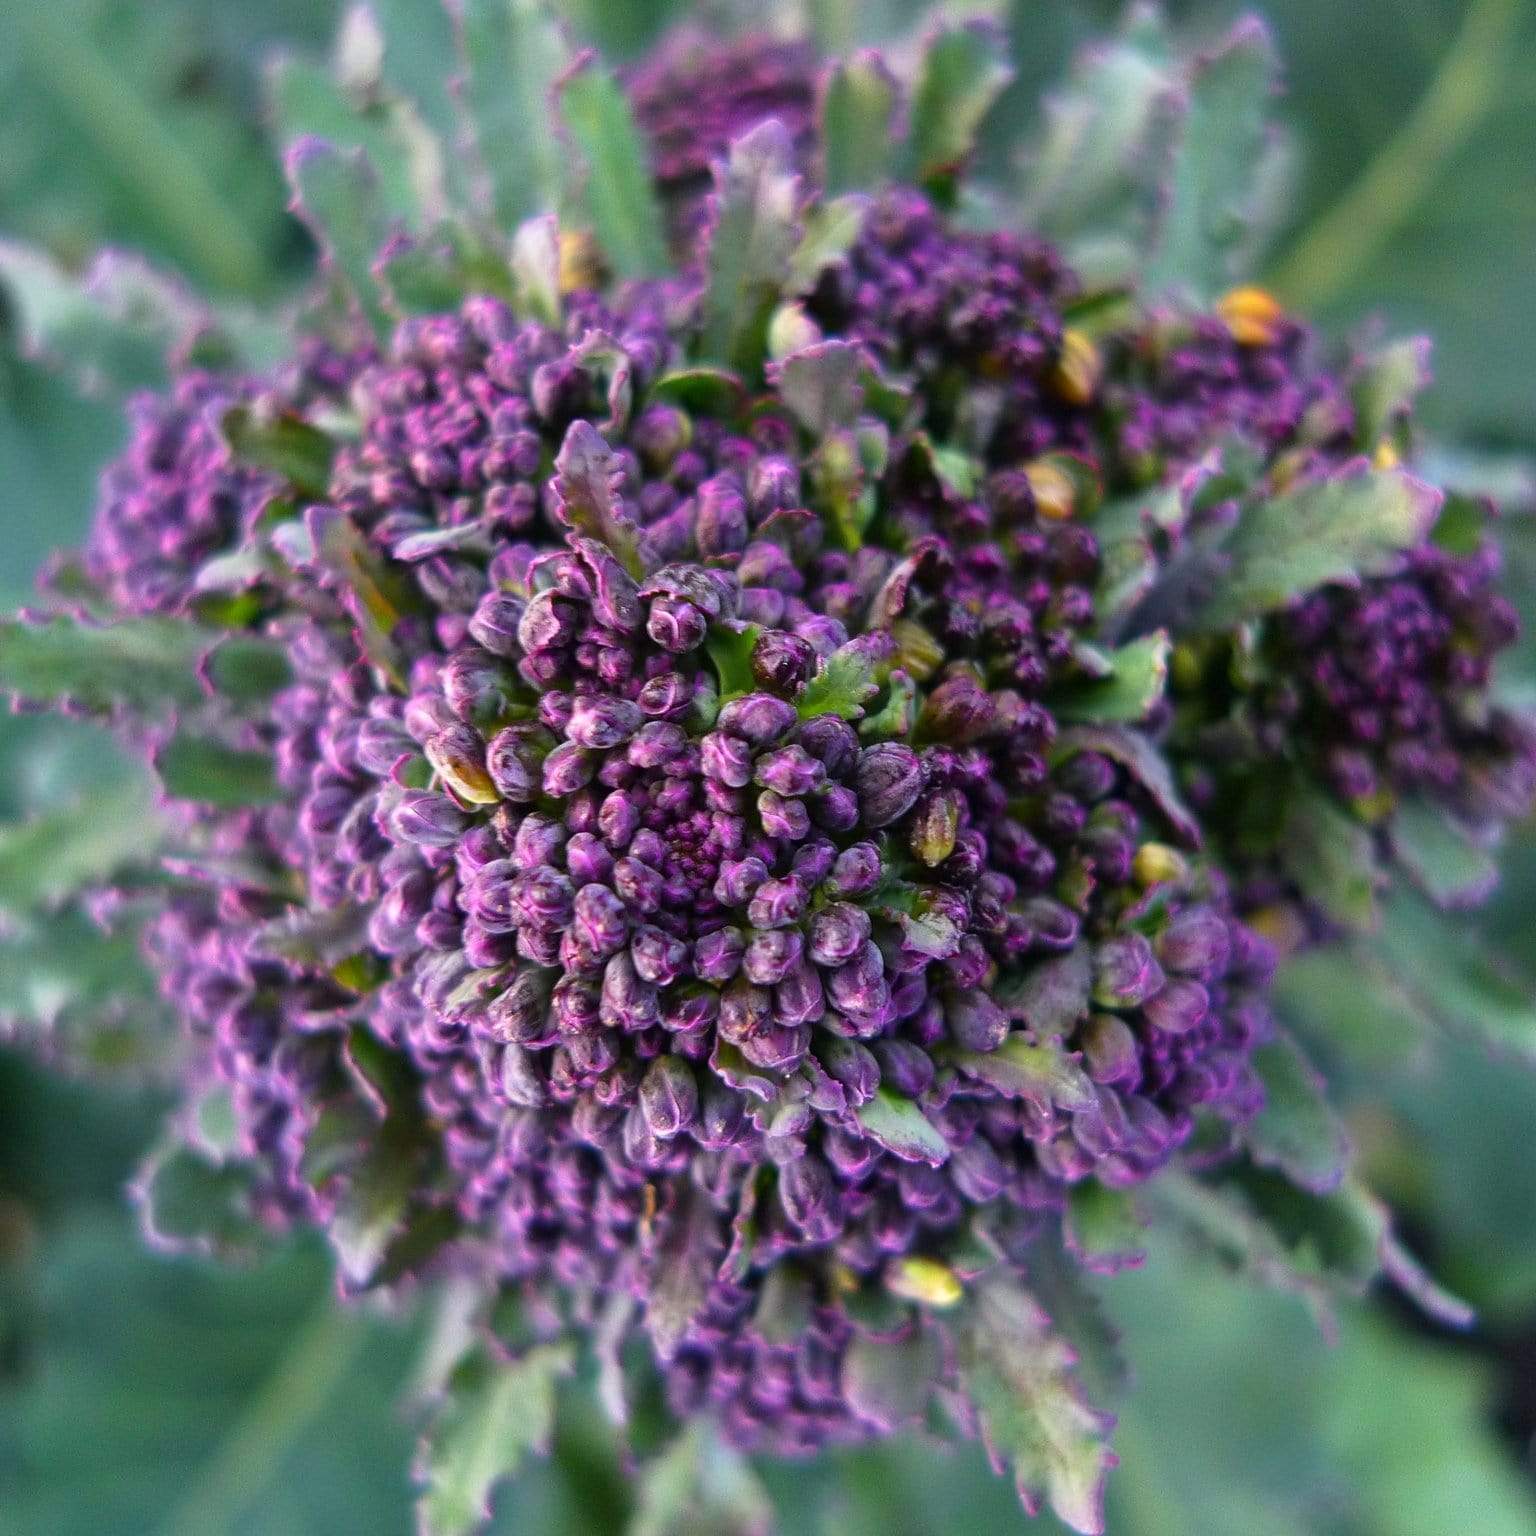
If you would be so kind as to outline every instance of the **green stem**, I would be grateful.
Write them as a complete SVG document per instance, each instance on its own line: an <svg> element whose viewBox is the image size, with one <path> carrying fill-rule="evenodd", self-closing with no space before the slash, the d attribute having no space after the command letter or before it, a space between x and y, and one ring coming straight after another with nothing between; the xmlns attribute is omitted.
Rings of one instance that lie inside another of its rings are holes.
<svg viewBox="0 0 1536 1536"><path fill-rule="evenodd" d="M207 279L233 291L254 292L262 287L266 266L259 244L223 200L194 155L161 124L147 104L76 27L66 24L47 5L28 6L19 32L27 66L48 92L54 105L82 131L103 163L110 167Z"/></svg>
<svg viewBox="0 0 1536 1536"><path fill-rule="evenodd" d="M160 1528L161 1536L218 1536L233 1529L238 1516L253 1504L274 1477L289 1447L304 1434L352 1363L367 1333L360 1319L349 1316L327 1295L182 1497Z"/></svg>
<svg viewBox="0 0 1536 1536"><path fill-rule="evenodd" d="M1280 261L1269 281L1287 302L1303 308L1317 308L1338 297L1373 260L1424 199L1449 162L1494 106L1514 55L1511 36L1525 9L1524 0L1474 0L1452 45L1423 96L1401 126L1356 179Z"/></svg>

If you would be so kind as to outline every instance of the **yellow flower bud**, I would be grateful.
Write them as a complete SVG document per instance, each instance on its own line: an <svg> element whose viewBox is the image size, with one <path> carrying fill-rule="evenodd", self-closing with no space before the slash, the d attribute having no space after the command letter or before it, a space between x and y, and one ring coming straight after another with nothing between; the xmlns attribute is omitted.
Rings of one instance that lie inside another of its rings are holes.
<svg viewBox="0 0 1536 1536"><path fill-rule="evenodd" d="M1056 394L1069 404L1080 406L1087 405L1096 393L1101 375L1101 363L1096 347L1083 332L1069 328L1063 332L1061 351L1050 377L1050 383Z"/></svg>
<svg viewBox="0 0 1536 1536"><path fill-rule="evenodd" d="M1278 301L1266 291L1255 286L1242 286L1231 290L1217 302L1217 311L1235 341L1244 346L1262 346L1271 344L1276 340L1284 313Z"/></svg>
<svg viewBox="0 0 1536 1536"><path fill-rule="evenodd" d="M921 682L932 676L945 659L944 647L932 633L915 621L903 618L891 623L890 632L898 647L895 665L907 671L914 680Z"/></svg>
<svg viewBox="0 0 1536 1536"><path fill-rule="evenodd" d="M928 1257L912 1256L893 1262L887 1269L885 1275L886 1288L897 1296L926 1306L943 1309L957 1304L963 1298L963 1286L953 1270L940 1261Z"/></svg>
<svg viewBox="0 0 1536 1536"><path fill-rule="evenodd" d="M591 231L562 229L559 234L558 283L562 294L601 287L606 277L606 263Z"/></svg>
<svg viewBox="0 0 1536 1536"><path fill-rule="evenodd" d="M1042 460L1026 465L1024 471L1032 490L1039 515L1047 520L1064 521L1071 518L1075 509L1075 488L1071 479L1059 466L1048 461Z"/></svg>
<svg viewBox="0 0 1536 1536"><path fill-rule="evenodd" d="M1132 874L1137 883L1145 888L1182 879L1188 872L1187 862L1177 850L1165 844L1149 841L1138 848L1132 860Z"/></svg>
<svg viewBox="0 0 1536 1536"><path fill-rule="evenodd" d="M1377 444L1372 454L1372 462L1376 468L1384 470L1395 468L1401 463L1401 458L1395 444L1388 438L1383 437Z"/></svg>

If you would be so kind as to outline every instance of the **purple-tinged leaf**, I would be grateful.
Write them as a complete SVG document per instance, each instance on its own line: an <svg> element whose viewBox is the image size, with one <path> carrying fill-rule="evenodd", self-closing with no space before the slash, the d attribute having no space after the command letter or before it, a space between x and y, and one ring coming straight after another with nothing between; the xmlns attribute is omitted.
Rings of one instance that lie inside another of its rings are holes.
<svg viewBox="0 0 1536 1536"><path fill-rule="evenodd" d="M943 1369L942 1351L934 1333L916 1321L905 1335L892 1338L878 1338L856 1333L844 1356L841 1381L844 1398L859 1418L886 1434L922 1422L931 1393Z"/></svg>
<svg viewBox="0 0 1536 1536"><path fill-rule="evenodd" d="M1265 1106L1244 1128L1242 1137L1257 1163L1280 1170L1294 1182L1313 1193L1324 1194L1338 1187L1346 1172L1350 1151L1348 1137L1326 1098L1323 1079L1292 1039L1282 1036L1256 1049L1252 1063L1265 1089Z"/></svg>
<svg viewBox="0 0 1536 1536"><path fill-rule="evenodd" d="M374 259L390 232L379 198L376 174L361 149L344 150L312 136L297 140L284 159L292 195L292 211L306 224L320 248L323 263L341 285L348 299L381 336L389 326L373 274Z"/></svg>
<svg viewBox="0 0 1536 1536"><path fill-rule="evenodd" d="M937 1167L949 1158L950 1148L943 1136L926 1117L916 1103L881 1086L872 1098L856 1111L856 1119L867 1135L899 1159L911 1162L923 1162Z"/></svg>
<svg viewBox="0 0 1536 1536"><path fill-rule="evenodd" d="M1093 1109L1098 1099L1092 1083L1075 1059L1056 1044L1032 1045L1021 1034L1013 1034L994 1052L952 1052L948 1058L964 1075L985 1084L1006 1097L1027 1100L1045 1114L1059 1109L1070 1113Z"/></svg>
<svg viewBox="0 0 1536 1536"><path fill-rule="evenodd" d="M822 87L819 115L822 184L830 196L855 190L872 190L889 177L895 142L893 128L899 94L897 83L878 53L864 52L834 67Z"/></svg>
<svg viewBox="0 0 1536 1536"><path fill-rule="evenodd" d="M974 151L981 122L1014 73L1006 61L1006 42L999 29L982 21L941 28L929 39L920 64L912 100L906 160L910 178L946 202L952 201L960 174Z"/></svg>
<svg viewBox="0 0 1536 1536"><path fill-rule="evenodd" d="M1079 726L1070 728L1062 733L1053 751L1053 761L1058 763L1079 752L1094 752L1107 757L1127 771L1161 813L1172 831L1185 846L1197 849L1201 844L1201 832L1198 822L1179 796L1169 765L1157 748L1140 733L1111 726Z"/></svg>
<svg viewBox="0 0 1536 1536"><path fill-rule="evenodd" d="M1045 1501L1066 1525L1085 1536L1097 1536L1104 1531L1103 1504L1105 1478L1117 1460L1106 1441L1115 1420L1086 1403L1075 1375L1076 1355L1029 1292L1005 1278L990 1275L979 1283L960 1327L959 1358L961 1378L988 1456L997 1472L1010 1472L1025 1509L1034 1514Z"/></svg>
<svg viewBox="0 0 1536 1536"><path fill-rule="evenodd" d="M1063 1237L1069 1251L1089 1270L1102 1275L1142 1266L1147 1256L1144 1228L1132 1197L1126 1190L1112 1189L1093 1179L1086 1179L1070 1187L1063 1223Z"/></svg>
<svg viewBox="0 0 1536 1536"><path fill-rule="evenodd" d="M607 546L633 578L644 573L640 532L620 492L623 468L616 454L590 422L581 419L571 424L555 461L554 514L564 525Z"/></svg>

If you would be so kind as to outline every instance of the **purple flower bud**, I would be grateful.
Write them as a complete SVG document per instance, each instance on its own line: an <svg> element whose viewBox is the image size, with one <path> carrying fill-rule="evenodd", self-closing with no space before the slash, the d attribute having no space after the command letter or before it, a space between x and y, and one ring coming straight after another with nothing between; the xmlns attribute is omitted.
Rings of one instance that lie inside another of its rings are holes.
<svg viewBox="0 0 1536 1536"><path fill-rule="evenodd" d="M604 750L618 746L629 740L641 728L644 718L639 706L622 698L597 695L578 698L565 731L570 740L585 748Z"/></svg>
<svg viewBox="0 0 1536 1536"><path fill-rule="evenodd" d="M641 979L627 950L622 950L610 958L604 968L601 999L601 1022L609 1028L631 1031L642 1029L657 1022L659 1015L655 988Z"/></svg>
<svg viewBox="0 0 1536 1536"><path fill-rule="evenodd" d="M759 886L748 905L747 918L755 927L763 929L779 928L798 921L806 903L806 894L793 879L769 879Z"/></svg>
<svg viewBox="0 0 1536 1536"><path fill-rule="evenodd" d="M591 781L597 767L590 754L575 742L565 741L555 747L544 760L542 766L542 785L544 793L555 798L563 798L571 795Z"/></svg>
<svg viewBox="0 0 1536 1536"><path fill-rule="evenodd" d="M694 945L693 966L695 974L702 980L720 984L729 981L736 973L742 963L746 942L740 929L733 927L723 927L697 938Z"/></svg>
<svg viewBox="0 0 1536 1536"><path fill-rule="evenodd" d="M831 778L843 779L852 773L858 760L859 745L857 736L848 723L833 715L821 715L803 723L796 734L796 741L811 756L822 762Z"/></svg>
<svg viewBox="0 0 1536 1536"><path fill-rule="evenodd" d="M542 1044L552 1032L552 1019L549 1005L554 979L554 972L525 966L518 971L507 988L488 1003L486 1011L487 1023L492 1037L500 1042L528 1045Z"/></svg>
<svg viewBox="0 0 1536 1536"><path fill-rule="evenodd" d="M753 767L751 749L745 741L718 730L705 735L700 742L702 770L707 777L731 788L741 788L750 782Z"/></svg>
<svg viewBox="0 0 1536 1536"><path fill-rule="evenodd" d="M643 980L659 986L667 986L681 976L688 962L688 946L681 940L652 925L645 925L637 930L631 942L630 951L636 970Z"/></svg>
<svg viewBox="0 0 1536 1536"><path fill-rule="evenodd" d="M796 722L795 709L784 700L767 693L753 693L727 703L721 710L716 723L718 729L740 738L754 747L761 748L771 746L785 736Z"/></svg>
<svg viewBox="0 0 1536 1536"><path fill-rule="evenodd" d="M493 804L499 798L485 766L485 745L479 734L470 726L457 723L429 737L424 750L432 767L461 800L474 804Z"/></svg>
<svg viewBox="0 0 1536 1536"><path fill-rule="evenodd" d="M465 814L444 795L421 791L406 791L390 815L391 833L403 842L431 848L446 848L454 846L469 823Z"/></svg>
<svg viewBox="0 0 1536 1536"><path fill-rule="evenodd" d="M669 1140L689 1128L697 1117L699 1105L698 1089L694 1074L686 1062L675 1056L661 1056L652 1062L639 1086L639 1107L651 1134L661 1140Z"/></svg>
<svg viewBox="0 0 1536 1536"><path fill-rule="evenodd" d="M793 843L802 840L809 834L811 821L804 804L799 800L785 798L771 790L764 790L756 799L759 816L765 835Z"/></svg>
<svg viewBox="0 0 1536 1536"><path fill-rule="evenodd" d="M492 782L502 799L518 804L529 803L537 798L542 784L542 752L540 748L540 734L536 728L525 725L514 725L499 731L490 741L486 750L486 766Z"/></svg>
<svg viewBox="0 0 1536 1536"><path fill-rule="evenodd" d="M1225 971L1231 951L1227 923L1211 907L1188 907L1174 915L1157 939L1156 946L1158 958L1168 971L1208 979Z"/></svg>
<svg viewBox="0 0 1536 1536"><path fill-rule="evenodd" d="M1167 1034L1184 1034L1200 1025L1209 1013L1210 999L1207 990L1200 982L1185 978L1175 978L1142 1004L1143 1013L1154 1028Z"/></svg>
<svg viewBox="0 0 1536 1536"><path fill-rule="evenodd" d="M739 1095L715 1078L709 1077L704 1087L694 1139L702 1147L708 1150L723 1150L738 1144L747 1128L744 1111Z"/></svg>
<svg viewBox="0 0 1536 1536"><path fill-rule="evenodd" d="M1093 993L1095 1001L1103 1008L1124 1008L1138 1006L1164 986L1165 977L1153 954L1150 943L1139 933L1115 935L1099 945L1094 956L1095 972Z"/></svg>
<svg viewBox="0 0 1536 1536"><path fill-rule="evenodd" d="M844 902L835 902L813 916L810 928L809 956L818 964L834 968L843 964L858 954L871 935L871 921L867 911Z"/></svg>
<svg viewBox="0 0 1536 1536"><path fill-rule="evenodd" d="M894 1039L875 1042L870 1048L880 1065L882 1082L897 1093L914 1099L926 1092L933 1082L935 1073L934 1063L926 1052L910 1041Z"/></svg>
<svg viewBox="0 0 1536 1536"><path fill-rule="evenodd" d="M771 994L765 989L751 984L744 975L738 975L722 992L718 1028L722 1037L742 1047L754 1036L769 1028L773 1022Z"/></svg>
<svg viewBox="0 0 1536 1536"><path fill-rule="evenodd" d="M1111 1014L1093 1014L1083 1027L1080 1038L1086 1069L1094 1082L1102 1084L1120 1084L1133 1088L1141 1075L1136 1038L1124 1021Z"/></svg>
<svg viewBox="0 0 1536 1536"><path fill-rule="evenodd" d="M951 992L945 998L946 1014L950 1035L962 1049L975 1052L990 1052L999 1049L1009 1032L1009 1018L988 995L979 991Z"/></svg>
<svg viewBox="0 0 1536 1536"><path fill-rule="evenodd" d="M504 592L492 591L481 598L468 624L470 636L485 650L499 657L514 659L520 654L518 631L526 605L521 599Z"/></svg>
<svg viewBox="0 0 1536 1536"><path fill-rule="evenodd" d="M756 761L754 777L756 784L786 797L798 797L806 795L826 779L825 766L798 745L790 745L764 754Z"/></svg>
<svg viewBox="0 0 1536 1536"><path fill-rule="evenodd" d="M703 612L685 599L662 595L652 599L646 628L651 639L664 649L675 654L684 654L701 646L708 632L709 620Z"/></svg>
<svg viewBox="0 0 1536 1536"><path fill-rule="evenodd" d="M856 1040L820 1035L817 1042L818 1057L828 1073L847 1090L851 1104L860 1105L872 1098L881 1081L880 1065L870 1049Z"/></svg>
<svg viewBox="0 0 1536 1536"><path fill-rule="evenodd" d="M835 1235L840 1225L839 1199L837 1188L825 1163L815 1156L806 1156L788 1164L780 1170L779 1183L780 1202L788 1219L812 1241L824 1241Z"/></svg>
<svg viewBox="0 0 1536 1536"><path fill-rule="evenodd" d="M733 476L721 475L708 480L699 488L695 539L700 554L706 557L721 556L740 552L746 545L748 534L748 519L745 499Z"/></svg>
<svg viewBox="0 0 1536 1536"><path fill-rule="evenodd" d="M743 971L752 982L761 986L777 985L800 957L803 941L799 931L781 929L757 934L749 941L743 957Z"/></svg>
<svg viewBox="0 0 1536 1536"><path fill-rule="evenodd" d="M666 672L649 679L641 689L637 701L643 713L654 718L671 719L686 712L693 700L692 684L679 672Z"/></svg>
<svg viewBox="0 0 1536 1536"><path fill-rule="evenodd" d="M996 718L996 708L986 692L969 672L962 672L945 680L930 693L923 707L919 723L920 738L964 744L984 736Z"/></svg>
<svg viewBox="0 0 1536 1536"><path fill-rule="evenodd" d="M659 768L686 750L688 743L686 733L673 722L661 720L651 720L642 725L629 744L626 755L629 762L638 768L649 769Z"/></svg>
<svg viewBox="0 0 1536 1536"><path fill-rule="evenodd" d="M832 890L841 897L855 898L869 894L878 886L883 874L878 848L871 842L860 842L852 845L838 855L828 882Z"/></svg>
<svg viewBox="0 0 1536 1536"><path fill-rule="evenodd" d="M908 840L911 851L924 865L933 868L944 862L954 852L958 836L963 802L956 790L935 790L924 794L918 801L909 831Z"/></svg>
<svg viewBox="0 0 1536 1536"><path fill-rule="evenodd" d="M880 828L890 825L912 808L922 790L926 775L921 761L911 748L895 742L878 744L863 751L858 762L855 778L862 820L867 827Z"/></svg>
<svg viewBox="0 0 1536 1536"><path fill-rule="evenodd" d="M617 953L627 942L629 931L629 918L624 904L610 888L604 885L588 884L577 891L573 905L573 927L584 948L598 961Z"/></svg>
<svg viewBox="0 0 1536 1536"><path fill-rule="evenodd" d="M398 759L415 752L416 744L401 722L387 718L370 717L362 722L359 728L357 746L358 764L364 770L377 776L388 774Z"/></svg>
<svg viewBox="0 0 1536 1536"><path fill-rule="evenodd" d="M808 642L798 636L780 629L768 628L761 633L754 646L751 657L751 667L756 680L762 688L790 699L796 697L814 670L815 654Z"/></svg>
<svg viewBox="0 0 1536 1536"><path fill-rule="evenodd" d="M776 1016L789 1025L811 1024L821 1019L826 1011L824 990L819 971L805 957L799 956L787 967L778 981L774 999Z"/></svg>
<svg viewBox="0 0 1536 1536"><path fill-rule="evenodd" d="M554 650L566 645L574 638L580 623L579 613L574 605L551 591L537 593L530 601L518 622L517 639L523 650L529 653Z"/></svg>

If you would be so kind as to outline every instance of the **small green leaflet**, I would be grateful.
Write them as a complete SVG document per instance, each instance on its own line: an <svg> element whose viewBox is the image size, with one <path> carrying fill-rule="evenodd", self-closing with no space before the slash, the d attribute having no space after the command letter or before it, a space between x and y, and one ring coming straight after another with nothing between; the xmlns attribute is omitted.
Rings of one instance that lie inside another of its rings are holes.
<svg viewBox="0 0 1536 1536"><path fill-rule="evenodd" d="M1420 336L1397 341L1366 357L1353 372L1350 379L1350 395L1355 411L1355 439L1362 452L1371 453L1400 417L1410 409L1416 397L1429 383L1431 343L1427 337Z"/></svg>
<svg viewBox="0 0 1536 1536"><path fill-rule="evenodd" d="M99 625L75 617L55 616L32 622L22 619L0 619L0 691L37 703L72 701L88 712L107 714L119 709L142 715L157 716L201 703L205 695L197 674L198 663L216 637L193 625L170 618L142 617Z"/></svg>
<svg viewBox="0 0 1536 1536"><path fill-rule="evenodd" d="M263 419L247 406L236 406L226 411L220 419L220 430L232 453L245 462L278 474L305 497L318 498L326 494L335 444L325 433L294 415L279 415Z"/></svg>
<svg viewBox="0 0 1536 1536"><path fill-rule="evenodd" d="M569 64L568 51L555 20L538 0L464 0L459 10L461 50L464 64L463 99L484 184L483 197L500 229L508 234L523 221L557 208L565 156L554 128L553 100L557 81Z"/></svg>
<svg viewBox="0 0 1536 1536"><path fill-rule="evenodd" d="M271 1233L256 1216L249 1203L253 1175L247 1166L214 1163L186 1146L171 1143L153 1155L131 1190L148 1242L164 1250L196 1253L225 1261L250 1260L271 1240Z"/></svg>
<svg viewBox="0 0 1536 1536"><path fill-rule="evenodd" d="M703 1423L696 1421L688 1425L658 1457L641 1468L638 1480L636 1508L623 1536L678 1536L685 1532L705 1536L768 1536L775 1522L771 1499L746 1458L722 1441Z"/></svg>
<svg viewBox="0 0 1536 1536"><path fill-rule="evenodd" d="M1235 257L1248 230L1257 188L1255 169L1261 159L1277 66L1267 29L1255 18L1241 20L1218 51L1197 62L1187 86L1188 102L1151 253L1142 275L1145 293L1156 295L1172 290L1203 302L1217 297L1232 281Z"/></svg>
<svg viewBox="0 0 1536 1536"><path fill-rule="evenodd" d="M1292 797L1278 849L1284 869L1306 895L1339 924L1358 932L1374 931L1378 921L1376 897L1382 882L1371 831L1319 790L1306 789Z"/></svg>
<svg viewBox="0 0 1536 1536"><path fill-rule="evenodd" d="M1028 1291L996 1274L979 1282L964 1316L959 1344L959 1370L994 1470L1011 1473L1025 1509L1034 1514L1044 1500L1070 1529L1093 1536L1104 1531L1103 1506L1105 1478L1117 1461L1106 1441L1114 1419L1086 1403L1074 1374L1075 1354Z"/></svg>
<svg viewBox="0 0 1536 1536"><path fill-rule="evenodd" d="M1069 1251L1091 1272L1109 1274L1140 1266L1146 1259L1144 1227L1131 1196L1126 1190L1112 1189L1091 1178L1070 1186L1063 1224L1063 1238Z"/></svg>
<svg viewBox="0 0 1536 1536"><path fill-rule="evenodd" d="M874 1097L857 1110L856 1117L867 1134L884 1148L902 1160L940 1165L948 1159L950 1149L942 1134L933 1126L915 1103L882 1087L877 1089Z"/></svg>
<svg viewBox="0 0 1536 1536"><path fill-rule="evenodd" d="M583 197L600 245L620 277L637 278L659 276L667 270L668 257L660 208L656 201L646 153L626 97L613 76L588 59L562 82L559 91L561 117L586 167Z"/></svg>
<svg viewBox="0 0 1536 1536"><path fill-rule="evenodd" d="M294 196L294 210L308 227L320 247L324 263L340 283L350 302L366 317L379 336L387 333L388 324L373 271L374 261L388 234L388 222L381 201L375 172L362 149L344 150L312 136L299 139L285 155L285 168Z"/></svg>
<svg viewBox="0 0 1536 1536"><path fill-rule="evenodd" d="M845 720L853 721L862 718L866 704L873 698L889 671L889 658L861 639L844 644L821 661L818 671L806 684L796 702L796 708L801 718L808 720L827 714L834 714Z"/></svg>
<svg viewBox="0 0 1536 1536"><path fill-rule="evenodd" d="M1031 1045L1022 1034L1014 1033L995 1052L953 1052L950 1058L962 1073L992 1087L1006 1097L1026 1099L1045 1113L1057 1108L1071 1112L1089 1109L1097 1102L1094 1087L1081 1067L1057 1045Z"/></svg>
<svg viewBox="0 0 1536 1536"><path fill-rule="evenodd" d="M1109 675L1101 679L1074 681L1063 686L1051 698L1052 709L1062 720L1076 724L1132 723L1143 720L1164 695L1172 642L1162 630L1108 653Z"/></svg>
<svg viewBox="0 0 1536 1536"><path fill-rule="evenodd" d="M1358 575L1378 574L1390 568L1400 552L1423 540L1433 526L1442 500L1439 491L1399 470L1378 471L1357 467L1349 472L1249 503L1218 553L1227 569L1197 619L1202 630L1224 629L1279 608L1299 594Z"/></svg>
<svg viewBox="0 0 1536 1536"><path fill-rule="evenodd" d="M1448 811L1425 798L1419 797L1402 800L1393 811L1388 834L1395 857L1427 897L1444 909L1476 906L1490 894L1498 880L1498 863L1492 853L1455 822Z"/></svg>
<svg viewBox="0 0 1536 1536"><path fill-rule="evenodd" d="M701 358L731 367L750 377L756 375L766 351L766 335L770 315L790 276L790 264L801 234L797 217L798 176L794 170L793 146L787 130L775 118L760 124L732 145L717 194L718 205L707 257L708 280L702 307Z"/></svg>
<svg viewBox="0 0 1536 1536"><path fill-rule="evenodd" d="M828 78L822 95L819 124L824 188L829 195L876 188L889 174L893 152L892 126L898 99L897 84L879 56L868 52L835 67Z"/></svg>
<svg viewBox="0 0 1536 1536"><path fill-rule="evenodd" d="M1278 1169L1296 1184L1316 1194L1325 1194L1339 1186L1348 1166L1350 1148L1346 1133L1326 1098L1323 1079L1294 1041L1284 1035L1256 1049L1252 1063L1265 1089L1264 1107L1243 1129L1243 1139L1256 1163Z"/></svg>
<svg viewBox="0 0 1536 1536"><path fill-rule="evenodd" d="M906 163L911 178L946 203L952 201L960 172L973 152L981 122L1012 76L998 31L980 22L937 30L924 52L913 94Z"/></svg>
<svg viewBox="0 0 1536 1536"><path fill-rule="evenodd" d="M896 1337L873 1337L856 1331L844 1357L841 1380L845 1399L860 1418L887 1434L922 1421L932 1391L944 1368L939 1341L932 1331L915 1322Z"/></svg>
<svg viewBox="0 0 1536 1536"><path fill-rule="evenodd" d="M540 1345L516 1360L502 1360L486 1346L477 1346L452 1372L443 1401L417 1452L416 1478L426 1489L416 1506L423 1536L473 1536L490 1517L492 1498L498 1484L516 1475L529 1455L546 1455L553 1432L557 1385L575 1369L575 1349L567 1343Z"/></svg>
<svg viewBox="0 0 1536 1536"><path fill-rule="evenodd" d="M172 797L227 809L272 803L281 798L271 754L265 751L232 747L200 731L181 729L155 751L151 760L164 790Z"/></svg>

